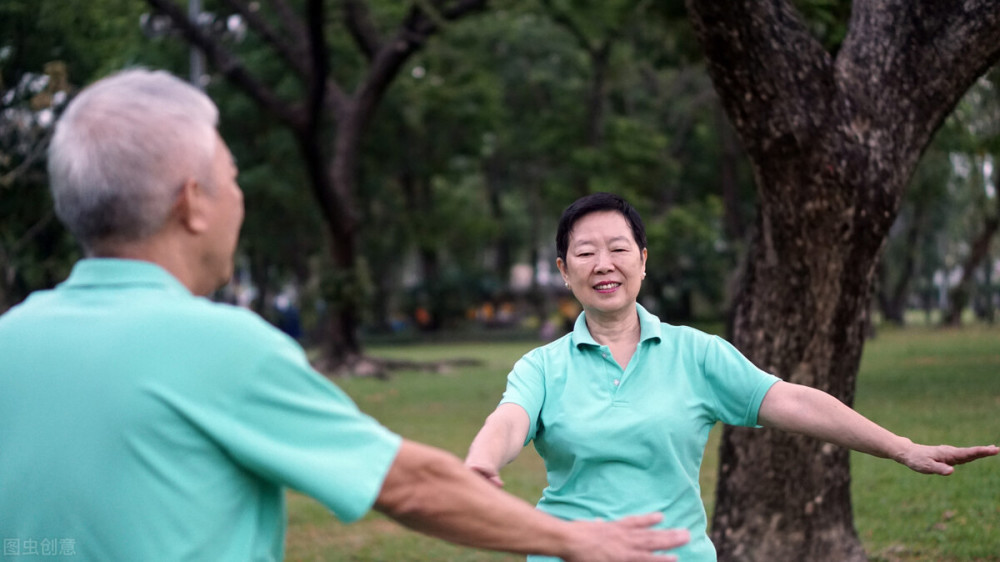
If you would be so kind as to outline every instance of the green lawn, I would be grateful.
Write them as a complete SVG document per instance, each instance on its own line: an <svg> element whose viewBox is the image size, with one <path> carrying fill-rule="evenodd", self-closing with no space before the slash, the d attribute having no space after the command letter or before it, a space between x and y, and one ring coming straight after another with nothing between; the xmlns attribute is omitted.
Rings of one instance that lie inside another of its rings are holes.
<svg viewBox="0 0 1000 562"><path fill-rule="evenodd" d="M885 329L867 346L858 385L857 409L889 428L924 443L980 444L1000 442L1000 329L968 328L957 332L914 327L905 331ZM1000 459L990 459L962 467L946 478L919 475L891 462L855 454L852 458L855 525L873 561L937 561L960 560L1000 561ZM511 363L536 344L503 342L482 344L428 345L370 349L375 355L411 359L474 358L483 361L478 367L463 367L446 374L400 373L387 382L364 379L338 381L364 410L403 436L441 447L461 457L483 420L499 400ZM459 548L408 531L375 513L354 524L343 526L313 500L290 492L287 559L291 561L393 561L397 560L450 561L524 560L520 557ZM545 483L541 461L530 447L502 473L508 490L534 503ZM706 503L711 510L717 460L717 434L714 430L701 476Z"/></svg>

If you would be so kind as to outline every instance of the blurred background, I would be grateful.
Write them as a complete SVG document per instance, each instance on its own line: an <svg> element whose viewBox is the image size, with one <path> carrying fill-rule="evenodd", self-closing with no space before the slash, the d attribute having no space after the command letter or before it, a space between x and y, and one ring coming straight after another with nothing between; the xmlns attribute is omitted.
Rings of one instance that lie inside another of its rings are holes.
<svg viewBox="0 0 1000 562"><path fill-rule="evenodd" d="M561 335L578 310L555 269L554 231L560 211L579 195L598 190L620 192L641 211L649 234L649 268L640 302L671 323L724 319L755 215L755 190L750 168L714 92L681 2L624 2L501 1L456 16L438 12L423 23L436 27L382 75L365 35L405 33L409 2L329 2L322 26L328 42L329 83L318 104L301 67L314 62L276 29L311 34L310 17L293 19L281 9L299 8L297 2L87 0L2 0L0 16L0 311L63 279L79 252L52 214L45 173L45 151L54 121L75 92L95 79L126 66L165 68L205 88L221 109L221 129L238 161L247 209L234 281L216 296L253 309L308 345L333 336L325 315L348 306L359 342L491 333L491 337L534 335L546 339ZM879 268L877 296L871 304L878 320L902 324L993 322L996 315L1000 254L992 241L998 225L995 160L1000 144L1000 73L993 68L973 86L937 134L910 183ZM834 50L844 34L849 3L797 2L815 35ZM191 42L237 59L249 78L221 74ZM187 10L198 27L187 30L170 15ZM351 179L333 188L323 184L344 170Z"/></svg>

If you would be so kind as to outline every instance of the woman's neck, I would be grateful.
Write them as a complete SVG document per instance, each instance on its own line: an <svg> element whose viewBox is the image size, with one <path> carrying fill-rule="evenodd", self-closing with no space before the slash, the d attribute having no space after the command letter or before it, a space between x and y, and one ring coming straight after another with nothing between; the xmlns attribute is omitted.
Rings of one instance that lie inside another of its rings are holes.
<svg viewBox="0 0 1000 562"><path fill-rule="evenodd" d="M585 316L588 329L596 342L602 345L610 345L624 343L638 343L641 333L637 310L633 309L620 315L610 316L589 313Z"/></svg>

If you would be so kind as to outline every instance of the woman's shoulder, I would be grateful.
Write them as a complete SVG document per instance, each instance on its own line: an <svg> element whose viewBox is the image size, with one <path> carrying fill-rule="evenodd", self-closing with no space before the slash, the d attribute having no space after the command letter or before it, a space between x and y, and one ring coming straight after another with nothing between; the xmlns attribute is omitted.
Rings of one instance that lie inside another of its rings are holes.
<svg viewBox="0 0 1000 562"><path fill-rule="evenodd" d="M573 332L569 332L552 341L534 348L525 353L520 359L537 363L544 363L553 359L567 356L575 345L573 336Z"/></svg>
<svg viewBox="0 0 1000 562"><path fill-rule="evenodd" d="M705 345L717 338L718 336L688 325L675 325L663 322L661 324L661 338L681 342L697 343Z"/></svg>

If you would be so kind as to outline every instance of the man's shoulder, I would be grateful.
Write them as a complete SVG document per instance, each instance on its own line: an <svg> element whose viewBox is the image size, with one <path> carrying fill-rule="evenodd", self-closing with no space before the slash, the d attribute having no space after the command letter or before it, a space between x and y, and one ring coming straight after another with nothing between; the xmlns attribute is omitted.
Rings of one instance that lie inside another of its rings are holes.
<svg viewBox="0 0 1000 562"><path fill-rule="evenodd" d="M191 327L200 327L200 331L213 333L213 339L275 338L280 337L281 332L252 310L199 297L193 297L172 307L168 306L160 313L166 322L178 322Z"/></svg>

